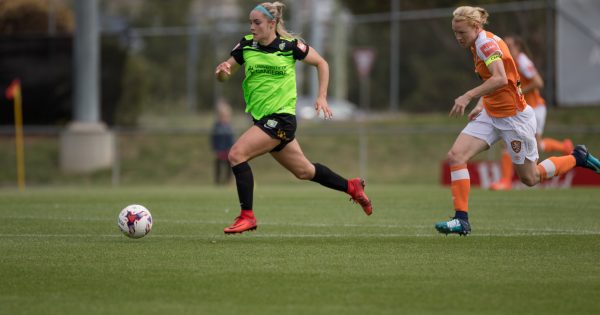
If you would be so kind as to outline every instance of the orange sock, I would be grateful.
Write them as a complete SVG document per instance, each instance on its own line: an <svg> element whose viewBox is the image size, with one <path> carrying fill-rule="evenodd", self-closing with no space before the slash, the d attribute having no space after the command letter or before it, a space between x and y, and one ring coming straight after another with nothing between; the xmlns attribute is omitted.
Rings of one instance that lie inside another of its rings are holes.
<svg viewBox="0 0 600 315"><path fill-rule="evenodd" d="M458 165L450 166L451 174L451 192L453 197L454 209L458 211L468 212L468 197L470 190L470 178L466 163Z"/></svg>
<svg viewBox="0 0 600 315"><path fill-rule="evenodd" d="M510 155L507 150L503 150L501 160L501 170L502 174L501 177L503 181L511 182L513 177L513 173L514 173L512 160Z"/></svg>
<svg viewBox="0 0 600 315"><path fill-rule="evenodd" d="M540 182L551 178L557 176L563 175L576 166L576 161L574 155L564 155L566 156L555 157L551 157L543 161L537 165L538 170L540 174Z"/></svg>
<svg viewBox="0 0 600 315"><path fill-rule="evenodd" d="M555 139L551 138L543 138L542 141L541 146L543 151L546 152L551 152L558 151L562 152L564 149L564 143Z"/></svg>

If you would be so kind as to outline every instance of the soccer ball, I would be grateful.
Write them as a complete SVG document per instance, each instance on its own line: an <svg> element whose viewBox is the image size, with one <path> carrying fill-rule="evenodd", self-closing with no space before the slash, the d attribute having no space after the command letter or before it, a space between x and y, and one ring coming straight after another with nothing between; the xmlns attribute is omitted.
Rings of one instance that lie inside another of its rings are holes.
<svg viewBox="0 0 600 315"><path fill-rule="evenodd" d="M148 209L141 205L134 204L126 207L119 214L117 223L119 227L123 234L131 238L140 238L145 236L151 231L152 227L152 217Z"/></svg>

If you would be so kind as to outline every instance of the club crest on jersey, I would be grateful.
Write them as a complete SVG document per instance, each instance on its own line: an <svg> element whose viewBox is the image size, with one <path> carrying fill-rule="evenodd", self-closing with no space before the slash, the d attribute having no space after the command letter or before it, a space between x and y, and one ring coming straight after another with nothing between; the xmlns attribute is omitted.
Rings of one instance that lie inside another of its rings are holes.
<svg viewBox="0 0 600 315"><path fill-rule="evenodd" d="M285 131L281 130L278 130L277 132L277 136L279 139L287 141L291 139L287 138Z"/></svg>
<svg viewBox="0 0 600 315"><path fill-rule="evenodd" d="M511 141L511 146L512 150L516 153L519 153L521 151L522 145L521 141L516 140L512 140L514 141Z"/></svg>
<svg viewBox="0 0 600 315"><path fill-rule="evenodd" d="M285 47L285 43L283 42L279 44L279 50L283 51Z"/></svg>
<svg viewBox="0 0 600 315"><path fill-rule="evenodd" d="M272 129L276 127L278 123L278 121L271 119L270 119L263 125L267 128L268 128Z"/></svg>

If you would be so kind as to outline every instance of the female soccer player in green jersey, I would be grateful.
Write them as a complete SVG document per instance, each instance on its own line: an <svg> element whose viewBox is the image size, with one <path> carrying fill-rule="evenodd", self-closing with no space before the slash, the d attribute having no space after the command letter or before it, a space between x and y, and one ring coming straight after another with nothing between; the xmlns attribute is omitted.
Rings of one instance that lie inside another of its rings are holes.
<svg viewBox="0 0 600 315"><path fill-rule="evenodd" d="M251 114L255 124L241 135L231 149L228 158L234 174L241 208L241 212L232 225L223 230L227 235L256 229L257 225L253 210L253 173L247 161L269 152L274 159L300 179L313 181L329 188L348 193L354 201L360 204L367 215L372 214L372 204L364 192L364 182L361 178L345 179L322 164L312 163L305 157L295 136L296 126L295 110L297 98L295 72L295 61L299 60L316 67L318 74L319 94L315 103L315 109L318 113L322 111L326 120L333 116L326 99L329 77L328 63L312 48L286 31L282 17L283 4L279 2L264 2L253 9L250 14L250 35L244 36L232 51L230 58L217 66L215 74L218 81L226 81L242 66L244 66L245 78L242 85L246 106L245 111Z"/></svg>

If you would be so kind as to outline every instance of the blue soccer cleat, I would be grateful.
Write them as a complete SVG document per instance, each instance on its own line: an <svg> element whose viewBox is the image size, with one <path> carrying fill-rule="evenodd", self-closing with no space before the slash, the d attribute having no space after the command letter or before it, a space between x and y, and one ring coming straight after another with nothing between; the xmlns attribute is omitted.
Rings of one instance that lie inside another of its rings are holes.
<svg viewBox="0 0 600 315"><path fill-rule="evenodd" d="M599 174L600 174L600 161L595 157L588 152L587 148L583 145L577 145L571 154L575 157L577 166L586 168L590 169Z"/></svg>
<svg viewBox="0 0 600 315"><path fill-rule="evenodd" d="M471 231L470 225L468 221L461 219L453 218L452 220L440 222L435 225L436 230L440 233L449 234L458 234L462 236L468 235Z"/></svg>

